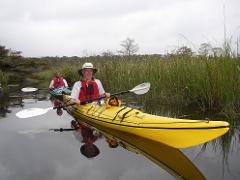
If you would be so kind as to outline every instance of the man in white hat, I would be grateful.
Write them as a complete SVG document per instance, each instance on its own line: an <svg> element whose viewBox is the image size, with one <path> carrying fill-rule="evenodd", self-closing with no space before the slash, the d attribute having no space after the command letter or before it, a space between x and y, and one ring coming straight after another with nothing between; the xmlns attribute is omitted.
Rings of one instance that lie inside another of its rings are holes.
<svg viewBox="0 0 240 180"><path fill-rule="evenodd" d="M75 82L75 83L72 89L71 98L75 100L77 104L81 104L81 101L85 101L85 100L98 98L101 96L110 97L110 94L105 92L105 91L100 80L94 78L94 75L97 71L97 69L93 67L93 64L91 63L84 63L82 67L79 71L79 73L82 77L82 80Z"/></svg>

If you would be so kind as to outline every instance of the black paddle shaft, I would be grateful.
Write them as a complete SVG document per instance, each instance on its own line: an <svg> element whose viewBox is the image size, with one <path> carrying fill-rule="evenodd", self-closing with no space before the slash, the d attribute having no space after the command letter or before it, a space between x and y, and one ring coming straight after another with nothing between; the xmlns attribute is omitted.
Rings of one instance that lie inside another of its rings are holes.
<svg viewBox="0 0 240 180"><path fill-rule="evenodd" d="M57 129L50 129L50 131L60 132L67 131L76 131L76 129L72 128L61 128Z"/></svg>
<svg viewBox="0 0 240 180"><path fill-rule="evenodd" d="M126 90L128 91L124 91L116 93L111 94L111 96L120 95L125 94L130 92L130 90Z"/></svg>
<svg viewBox="0 0 240 180"><path fill-rule="evenodd" d="M101 96L97 98L88 99L83 101L81 101L81 105L84 105L90 102L102 99L106 97L104 94L103 96ZM125 94L130 92L130 90L126 90L128 91L124 91L116 93L111 94L110 97L114 96L119 95ZM63 108L77 104L75 103L71 103L69 104L58 107L55 108Z"/></svg>

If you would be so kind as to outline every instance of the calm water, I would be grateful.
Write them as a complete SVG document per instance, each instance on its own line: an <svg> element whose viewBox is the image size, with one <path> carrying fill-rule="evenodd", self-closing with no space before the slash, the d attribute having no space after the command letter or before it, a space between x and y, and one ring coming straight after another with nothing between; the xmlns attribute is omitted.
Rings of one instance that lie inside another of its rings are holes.
<svg viewBox="0 0 240 180"><path fill-rule="evenodd" d="M43 115L26 119L19 119L15 115L18 111L32 107L45 108L53 106L51 102L44 93L32 95L24 95L16 93L11 95L13 97L6 101L1 100L0 129L0 179L7 180L28 180L36 179L47 180L51 179L62 180L66 179L71 180L79 179L88 180L96 179L101 180L110 180L114 179L125 180L140 180L175 179L169 172L173 171L191 174L196 178L198 172L208 179L240 179L240 161L239 132L237 129L223 139L219 139L210 143L192 148L183 149L179 151L174 149L169 149L161 145L152 144L145 142L146 146L139 149L139 145L132 142L123 142L127 146L119 146L116 148L110 148L106 142L104 135L95 142L101 153L94 158L88 159L80 153L80 148L83 144L78 139L76 133L71 131L67 132L52 132L47 130L51 128L70 128L70 123L73 118L65 112L59 117L54 109ZM169 112L167 110L157 112L166 116L171 116ZM155 158L155 162L151 161L149 157ZM140 108L144 108L143 104ZM152 152L160 152L155 154ZM15 96L23 97L19 98Z"/></svg>

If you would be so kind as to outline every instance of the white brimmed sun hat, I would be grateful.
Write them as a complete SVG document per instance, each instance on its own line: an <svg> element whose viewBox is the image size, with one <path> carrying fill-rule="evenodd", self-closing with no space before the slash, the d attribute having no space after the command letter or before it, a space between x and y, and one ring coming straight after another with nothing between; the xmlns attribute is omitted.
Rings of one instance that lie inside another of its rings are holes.
<svg viewBox="0 0 240 180"><path fill-rule="evenodd" d="M94 75L97 71L96 67L95 69L92 63L86 62L88 63L84 63L81 69L78 71L81 76L83 76L83 70L86 69L93 69L93 73Z"/></svg>

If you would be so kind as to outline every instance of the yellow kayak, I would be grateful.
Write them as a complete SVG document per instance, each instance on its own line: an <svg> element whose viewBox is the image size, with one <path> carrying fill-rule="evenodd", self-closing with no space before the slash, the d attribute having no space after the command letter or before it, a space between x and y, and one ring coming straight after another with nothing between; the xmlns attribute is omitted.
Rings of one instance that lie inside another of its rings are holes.
<svg viewBox="0 0 240 180"><path fill-rule="evenodd" d="M229 123L224 121L191 120L171 118L153 115L145 113L139 110L124 106L110 106L106 104L100 105L96 102L84 105L67 105L72 103L70 101L70 96L66 95L63 95L63 99L67 109L68 113L78 120L84 121L91 125L99 125L116 130L128 133L151 140L162 143L169 146L176 148L185 148L195 146L204 143L221 136L226 133L229 129Z"/></svg>

